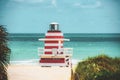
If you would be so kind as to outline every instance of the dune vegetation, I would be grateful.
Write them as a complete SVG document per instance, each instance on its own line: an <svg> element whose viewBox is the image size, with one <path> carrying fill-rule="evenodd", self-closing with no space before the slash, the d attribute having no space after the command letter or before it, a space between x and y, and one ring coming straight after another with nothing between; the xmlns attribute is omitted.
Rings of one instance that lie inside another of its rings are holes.
<svg viewBox="0 0 120 80"><path fill-rule="evenodd" d="M119 80L120 78L120 57L116 58L114 58L104 55L98 55L100 56L92 57L91 57L81 62L79 62L76 68L74 75L74 80Z"/></svg>
<svg viewBox="0 0 120 80"><path fill-rule="evenodd" d="M7 45L7 41L8 41L7 37L8 33L7 34L6 28L3 27L3 25L0 25L0 80L8 80L7 73L7 67L9 62L10 56L10 50Z"/></svg>

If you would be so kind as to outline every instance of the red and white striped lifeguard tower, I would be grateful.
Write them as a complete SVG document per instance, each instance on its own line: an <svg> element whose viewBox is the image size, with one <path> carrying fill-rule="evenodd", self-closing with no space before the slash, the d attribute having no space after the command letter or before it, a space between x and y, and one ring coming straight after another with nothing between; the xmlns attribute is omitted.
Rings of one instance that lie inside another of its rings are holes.
<svg viewBox="0 0 120 80"><path fill-rule="evenodd" d="M73 49L71 48L64 48L63 43L65 41L69 41L69 39L65 39L62 32L59 30L59 24L55 22L54 22L50 24L50 27L45 36L45 38L38 39L41 41L44 41L45 45L44 43L44 48L38 48L38 51L40 55L40 59L39 61L41 66L64 66L68 67L72 65L71 56L72 58Z"/></svg>

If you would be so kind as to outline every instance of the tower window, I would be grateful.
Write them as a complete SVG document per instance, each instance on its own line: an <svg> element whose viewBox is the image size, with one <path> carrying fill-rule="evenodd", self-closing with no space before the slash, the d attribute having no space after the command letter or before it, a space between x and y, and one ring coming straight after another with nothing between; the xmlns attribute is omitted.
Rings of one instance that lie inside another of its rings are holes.
<svg viewBox="0 0 120 80"><path fill-rule="evenodd" d="M53 24L50 24L50 30L53 31L59 31L59 25L54 23L55 24L51 23Z"/></svg>

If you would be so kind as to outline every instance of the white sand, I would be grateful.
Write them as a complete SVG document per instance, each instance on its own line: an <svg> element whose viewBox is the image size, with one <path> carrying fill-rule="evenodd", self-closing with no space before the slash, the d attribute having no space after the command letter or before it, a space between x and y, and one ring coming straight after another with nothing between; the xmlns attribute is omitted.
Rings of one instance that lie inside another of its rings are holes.
<svg viewBox="0 0 120 80"><path fill-rule="evenodd" d="M41 67L37 65L10 65L8 68L8 74L9 80L70 80L71 78L71 68L67 67L59 67L55 66L51 67Z"/></svg>

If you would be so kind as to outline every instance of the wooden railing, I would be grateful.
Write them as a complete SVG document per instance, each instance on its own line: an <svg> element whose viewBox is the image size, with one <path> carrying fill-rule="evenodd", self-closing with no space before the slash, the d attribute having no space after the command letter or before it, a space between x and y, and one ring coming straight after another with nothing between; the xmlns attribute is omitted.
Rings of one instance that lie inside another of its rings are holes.
<svg viewBox="0 0 120 80"><path fill-rule="evenodd" d="M66 54L71 55L73 54L73 48L62 48L58 49L54 48L53 49L49 49L49 51L52 51L52 54L55 55L62 55ZM43 54L44 56L44 51L45 53L46 49L39 47L38 50L38 54L41 55ZM64 54L61 54L62 53Z"/></svg>

